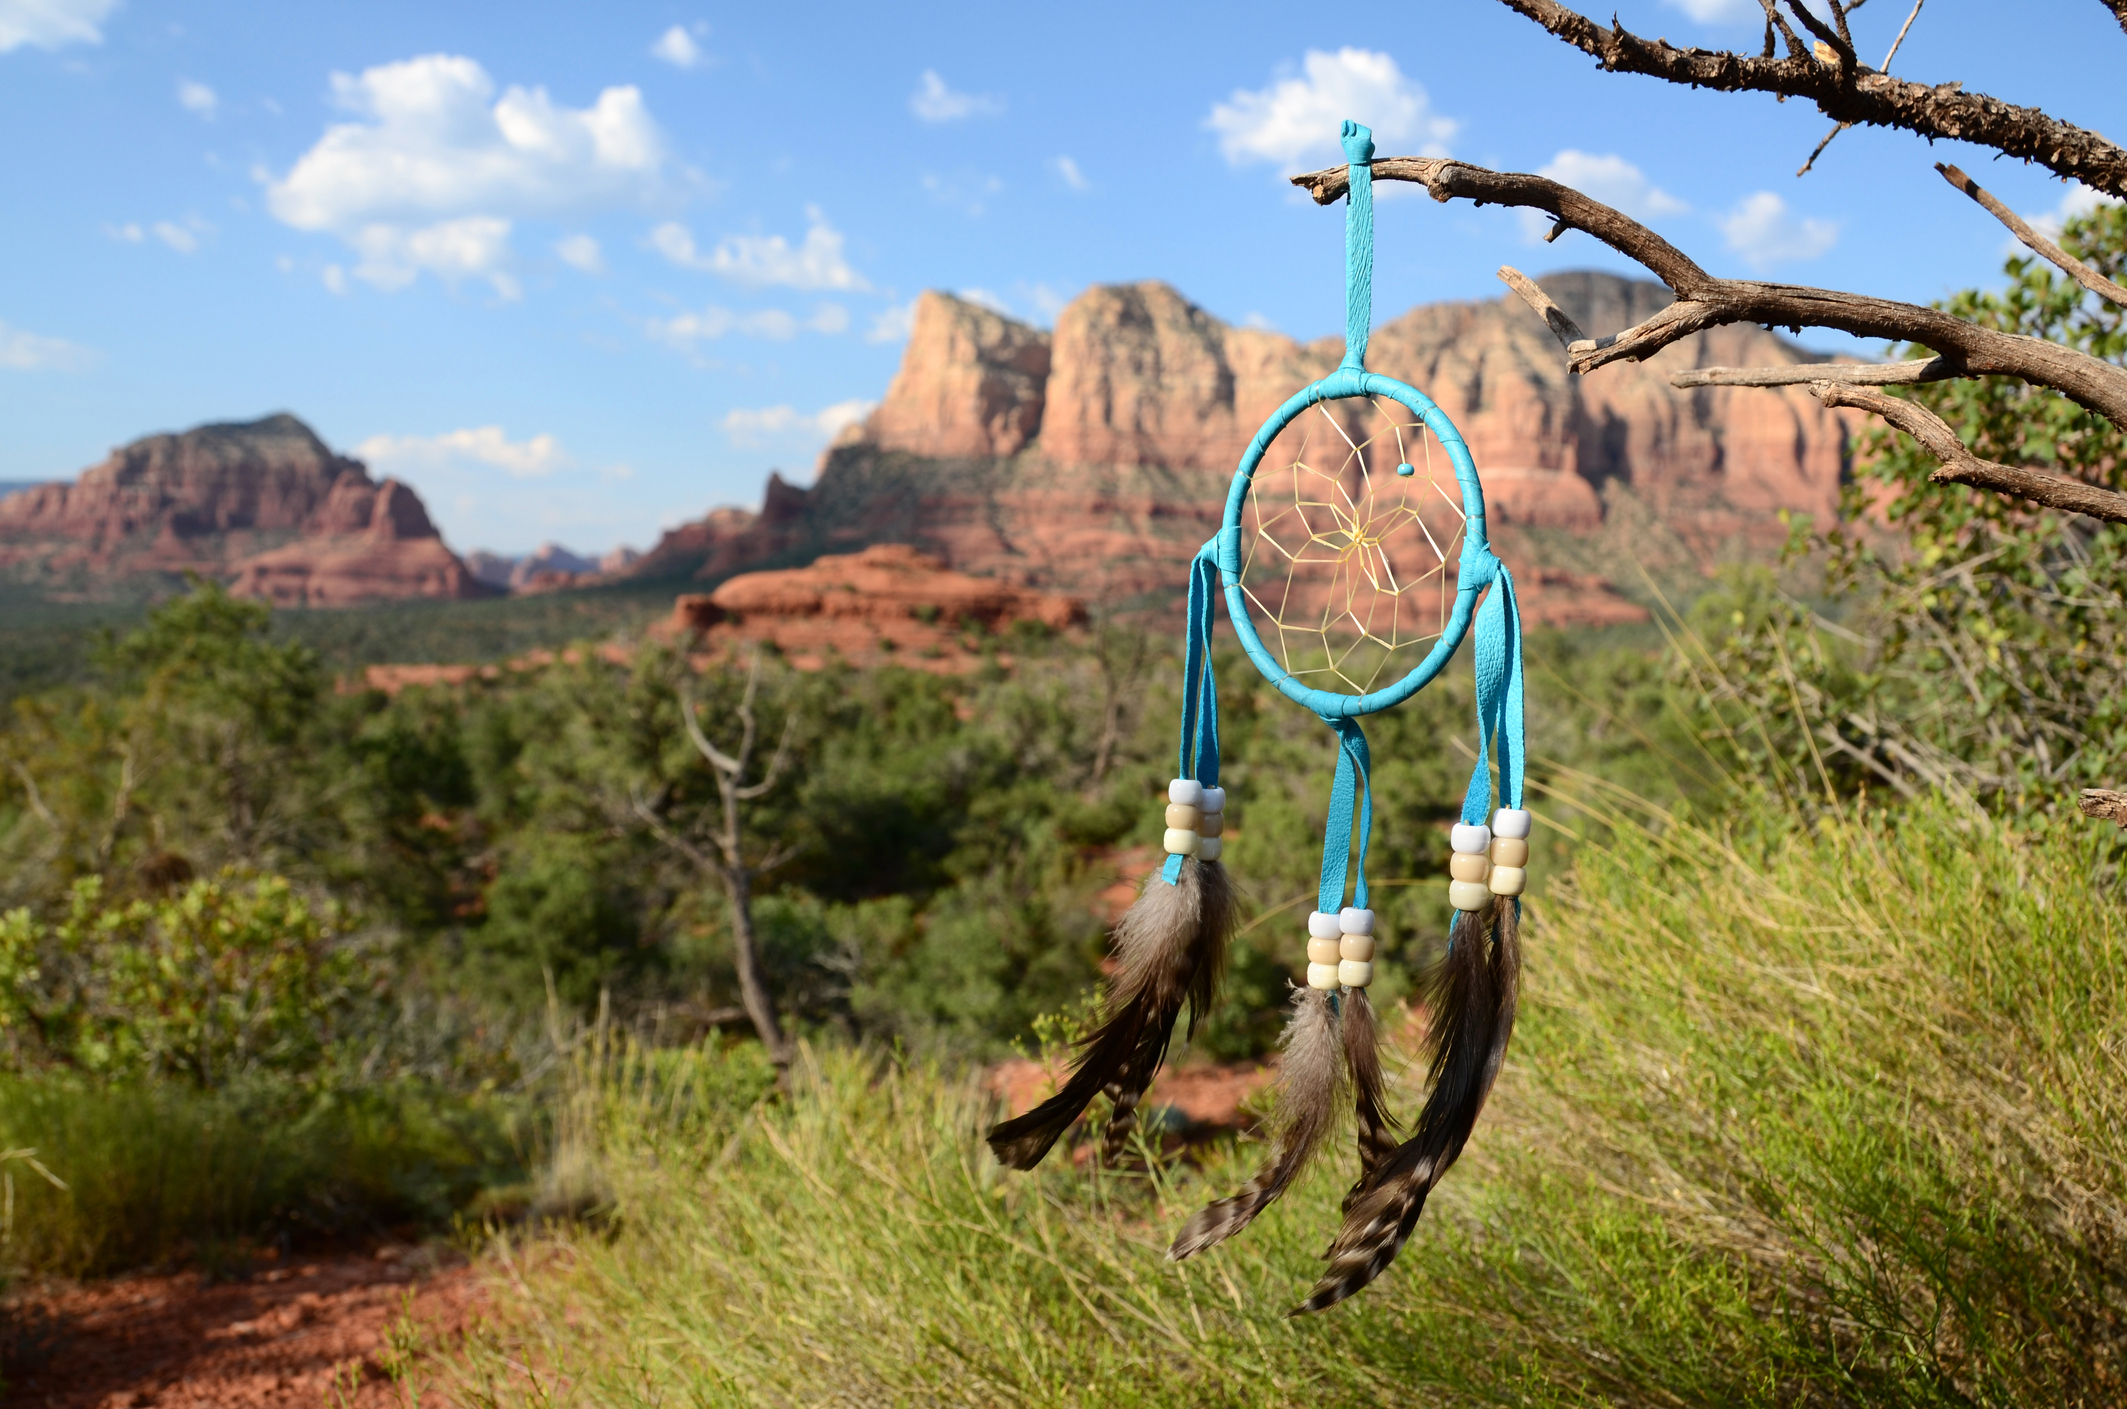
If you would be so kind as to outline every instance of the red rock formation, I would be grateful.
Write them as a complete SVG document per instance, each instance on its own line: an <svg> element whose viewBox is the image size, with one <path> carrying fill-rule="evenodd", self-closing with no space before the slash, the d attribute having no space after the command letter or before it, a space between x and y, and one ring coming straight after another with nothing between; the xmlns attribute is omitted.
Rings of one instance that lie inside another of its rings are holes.
<svg viewBox="0 0 2127 1409"><path fill-rule="evenodd" d="M976 457L1009 456L1023 448L1043 423L1043 388L1051 373L1048 335L975 304L935 291L926 291L917 301L911 337L900 369L866 427L865 435L873 444L930 456Z"/></svg>
<svg viewBox="0 0 2127 1409"><path fill-rule="evenodd" d="M492 595L493 589L475 579L462 561L443 544L415 492L397 480L354 484L344 474L329 505L333 515L320 524L326 531L253 556L236 565L231 595L260 598L281 606L336 607L366 601L419 597L459 599Z"/></svg>
<svg viewBox="0 0 2127 1409"><path fill-rule="evenodd" d="M616 575L636 579L660 580L682 578L718 580L790 553L811 539L808 490L788 483L772 471L766 486L762 508L758 513L738 508L714 508L702 519L667 531L649 552L622 566Z"/></svg>

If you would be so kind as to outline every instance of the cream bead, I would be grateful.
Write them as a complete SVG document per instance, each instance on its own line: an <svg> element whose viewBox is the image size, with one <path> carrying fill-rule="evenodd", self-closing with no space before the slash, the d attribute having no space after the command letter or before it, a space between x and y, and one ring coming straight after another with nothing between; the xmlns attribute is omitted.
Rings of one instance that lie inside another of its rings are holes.
<svg viewBox="0 0 2127 1409"><path fill-rule="evenodd" d="M1197 855L1201 840L1193 829L1169 828L1164 833L1163 845L1167 853L1177 855Z"/></svg>
<svg viewBox="0 0 2127 1409"><path fill-rule="evenodd" d="M1337 970L1339 981L1345 988L1366 988L1371 982L1373 967L1370 962L1346 960L1339 962Z"/></svg>
<svg viewBox="0 0 2127 1409"><path fill-rule="evenodd" d="M1316 911L1309 914L1308 921L1308 932L1311 938L1335 940L1340 934L1336 913Z"/></svg>
<svg viewBox="0 0 2127 1409"><path fill-rule="evenodd" d="M1200 836L1211 838L1219 837L1223 831L1223 813L1218 811L1204 811L1200 813L1196 828Z"/></svg>
<svg viewBox="0 0 2127 1409"><path fill-rule="evenodd" d="M1524 841L1530 834L1533 818L1529 811L1520 809L1499 809L1493 814L1492 829L1495 836Z"/></svg>
<svg viewBox="0 0 2127 1409"><path fill-rule="evenodd" d="M1451 847L1456 853L1481 855L1488 849L1492 837L1488 828L1480 824L1468 824L1456 823L1451 830Z"/></svg>
<svg viewBox="0 0 2127 1409"><path fill-rule="evenodd" d="M1316 964L1336 964L1342 956L1339 941L1334 939L1315 938L1309 940L1307 947L1307 955L1310 962Z"/></svg>
<svg viewBox="0 0 2127 1409"><path fill-rule="evenodd" d="M1376 941L1372 936L1347 934L1340 939L1338 947L1339 959L1348 961L1369 962L1374 958Z"/></svg>
<svg viewBox="0 0 2127 1409"><path fill-rule="evenodd" d="M1500 866L1493 869L1488 884L1489 892L1495 895L1511 897L1521 895L1526 888L1527 874L1525 868Z"/></svg>
<svg viewBox="0 0 2127 1409"><path fill-rule="evenodd" d="M1529 857L1529 846L1525 840L1508 838L1495 838L1489 853L1492 864L1496 866L1526 867Z"/></svg>
<svg viewBox="0 0 2127 1409"><path fill-rule="evenodd" d="M1311 988L1326 991L1334 990L1338 985L1338 965L1310 963L1308 967L1308 983Z"/></svg>
<svg viewBox="0 0 2127 1409"><path fill-rule="evenodd" d="M1222 852L1222 841L1216 836L1205 837L1200 834L1196 854L1201 861L1210 862L1218 861Z"/></svg>
<svg viewBox="0 0 2127 1409"><path fill-rule="evenodd" d="M1339 912L1338 918L1340 933L1344 935L1372 935L1375 914L1369 909L1362 909L1354 907L1346 907Z"/></svg>
<svg viewBox="0 0 2127 1409"><path fill-rule="evenodd" d="M1488 874L1490 863L1486 856L1461 853L1451 855L1449 871L1451 878L1458 882L1482 882Z"/></svg>
<svg viewBox="0 0 2127 1409"><path fill-rule="evenodd" d="M1449 900L1454 909L1465 911L1477 911L1489 905L1493 897L1485 882L1453 880L1449 888Z"/></svg>
<svg viewBox="0 0 2127 1409"><path fill-rule="evenodd" d="M1197 780L1178 778L1171 781L1168 787L1168 798L1170 802L1192 806L1201 806L1204 799L1204 789Z"/></svg>
<svg viewBox="0 0 2127 1409"><path fill-rule="evenodd" d="M1217 787L1205 787L1203 791L1203 796L1200 805L1205 814L1223 812L1226 795L1225 789Z"/></svg>
<svg viewBox="0 0 2127 1409"><path fill-rule="evenodd" d="M1191 805L1171 802L1165 810L1165 826L1171 829L1197 830L1202 816L1200 809Z"/></svg>

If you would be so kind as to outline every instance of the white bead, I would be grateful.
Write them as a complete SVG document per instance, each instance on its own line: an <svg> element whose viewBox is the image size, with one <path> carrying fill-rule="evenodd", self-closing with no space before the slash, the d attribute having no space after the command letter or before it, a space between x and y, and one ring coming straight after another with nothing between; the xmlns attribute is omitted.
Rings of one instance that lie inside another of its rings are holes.
<svg viewBox="0 0 2127 1409"><path fill-rule="evenodd" d="M1194 855L1198 853L1202 841L1193 829L1169 828L1164 833L1164 848L1168 854L1179 855Z"/></svg>
<svg viewBox="0 0 2127 1409"><path fill-rule="evenodd" d="M1490 845L1491 837L1489 829L1481 824L1468 824L1456 823L1451 831L1451 847L1457 853L1482 855Z"/></svg>
<svg viewBox="0 0 2127 1409"><path fill-rule="evenodd" d="M1200 809L1188 804L1170 803L1165 810L1165 825L1169 828L1187 829L1193 831L1197 830L1202 816Z"/></svg>
<svg viewBox="0 0 2127 1409"><path fill-rule="evenodd" d="M1491 894L1510 897L1522 895L1526 887L1527 873L1525 868L1515 867L1494 867L1487 885Z"/></svg>
<svg viewBox="0 0 2127 1409"><path fill-rule="evenodd" d="M1321 964L1335 964L1342 958L1340 943L1337 939L1314 938L1309 940L1307 947L1307 955L1310 963Z"/></svg>
<svg viewBox="0 0 2127 1409"><path fill-rule="evenodd" d="M1449 897L1452 908L1463 911L1476 911L1488 907L1493 897L1487 885L1482 882L1456 880L1451 882L1449 889Z"/></svg>
<svg viewBox="0 0 2127 1409"><path fill-rule="evenodd" d="M1449 871L1452 880L1482 882L1488 873L1491 864L1487 856L1458 853L1451 855Z"/></svg>
<svg viewBox="0 0 2127 1409"><path fill-rule="evenodd" d="M1200 805L1206 813L1217 813L1223 811L1226 793L1222 787L1205 787L1203 791L1203 797Z"/></svg>
<svg viewBox="0 0 2127 1409"><path fill-rule="evenodd" d="M1222 852L1223 842L1216 836L1204 836L1200 834L1195 855L1202 861L1209 862L1218 861Z"/></svg>
<svg viewBox="0 0 2127 1409"><path fill-rule="evenodd" d="M1206 811L1200 813L1196 828L1200 835L1209 838L1221 836L1223 829L1223 813L1214 811Z"/></svg>
<svg viewBox="0 0 2127 1409"><path fill-rule="evenodd" d="M1308 983L1311 988L1326 991L1334 990L1339 984L1338 965L1310 963L1308 967Z"/></svg>
<svg viewBox="0 0 2127 1409"><path fill-rule="evenodd" d="M1353 907L1346 907L1340 911L1338 918L1340 933L1346 935L1372 935L1375 914L1369 909L1361 909Z"/></svg>
<svg viewBox="0 0 2127 1409"><path fill-rule="evenodd" d="M1169 802L1194 806L1201 806L1204 798L1204 789L1200 783L1192 779L1178 778L1171 781L1168 788Z"/></svg>
<svg viewBox="0 0 2127 1409"><path fill-rule="evenodd" d="M1529 846L1526 840L1506 838L1495 838L1489 853L1493 866L1525 867L1529 857Z"/></svg>
<svg viewBox="0 0 2127 1409"><path fill-rule="evenodd" d="M1337 914L1316 911L1309 914L1308 921L1308 930L1310 937L1334 940L1340 935Z"/></svg>
<svg viewBox="0 0 2127 1409"><path fill-rule="evenodd" d="M1518 809L1500 809L1493 815L1492 830L1497 836L1518 840L1526 839L1531 833L1533 817L1529 811Z"/></svg>
<svg viewBox="0 0 2127 1409"><path fill-rule="evenodd" d="M1339 956L1341 960L1369 962L1374 958L1376 941L1371 935L1354 935L1346 934L1339 942Z"/></svg>
<svg viewBox="0 0 2127 1409"><path fill-rule="evenodd" d="M1337 969L1339 981L1345 988L1366 988L1371 982L1373 967L1370 962L1346 960L1340 962Z"/></svg>

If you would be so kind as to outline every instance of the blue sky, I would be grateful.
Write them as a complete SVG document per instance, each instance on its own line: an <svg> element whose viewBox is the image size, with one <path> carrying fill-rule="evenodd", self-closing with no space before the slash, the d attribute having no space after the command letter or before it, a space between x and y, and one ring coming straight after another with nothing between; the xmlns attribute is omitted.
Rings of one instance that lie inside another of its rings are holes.
<svg viewBox="0 0 2127 1409"><path fill-rule="evenodd" d="M138 434L284 409L421 491L454 547L522 551L550 538L583 552L637 544L717 503L753 503L771 466L804 480L830 431L885 391L913 295L930 286L965 292L1039 323L1089 283L1164 278L1217 315L1314 337L1340 328L1341 216L1292 194L1281 174L1330 163L1339 116L1371 122L1386 153L1426 151L1556 175L1643 216L1710 268L1926 300L1997 276L2005 234L1930 169L1934 159L1960 160L2020 211L2055 214L2078 195L2041 171L1899 134L1850 130L1805 179L1792 174L1828 124L1812 109L1610 75L1490 0L1364 8L1264 4L884 7L691 4L188 3L184 0L0 0L0 479L67 477ZM2111 133L2127 130L2126 37L2092 0L1981 0L1929 0L1892 71L1987 91ZM1543 247L1518 214L1417 199L1386 202L1379 217L1378 316L1430 299L1496 297L1498 268L1628 267L1579 234ZM1753 0L1622 0L1627 25L1677 41L1756 47ZM1855 20L1865 58L1879 59L1910 5L1874 0Z"/></svg>

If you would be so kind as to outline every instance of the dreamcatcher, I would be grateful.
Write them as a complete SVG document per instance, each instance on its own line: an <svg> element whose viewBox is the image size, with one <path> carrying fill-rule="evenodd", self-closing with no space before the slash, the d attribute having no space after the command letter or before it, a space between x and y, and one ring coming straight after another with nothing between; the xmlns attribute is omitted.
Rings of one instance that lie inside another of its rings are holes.
<svg viewBox="0 0 2127 1409"><path fill-rule="evenodd" d="M1169 786L1163 864L1115 929L1116 966L1101 1024L1081 1047L1068 1080L1050 1100L990 1131L990 1145L1008 1166L1032 1169L1099 1092L1113 1101L1103 1157L1118 1155L1186 1006L1191 1029L1210 1010L1239 908L1224 864L1216 693L1208 647L1216 592L1249 659L1281 693L1318 716L1339 738L1315 911L1309 915L1307 987L1297 988L1283 1041L1268 1159L1246 1186L1198 1212L1175 1239L1169 1256L1182 1260L1237 1233L1293 1183L1350 1100L1356 1115L1359 1167L1320 1281L1298 1311L1325 1309L1373 1281L1400 1252L1433 1189L1464 1146L1503 1060L1514 1018L1519 969L1518 928L1531 818L1522 808L1524 733L1519 620L1511 577L1487 544L1481 483L1466 445L1446 415L1418 390L1363 368L1372 311L1372 135L1348 121L1341 136L1349 161L1346 353L1341 366L1279 407L1246 448L1229 492L1221 531L1196 554L1190 573L1179 775ZM1364 868L1373 818L1369 750L1358 719L1400 703L1436 678L1474 625L1479 754L1452 837L1449 945L1427 985L1429 1094L1405 1140L1393 1134L1369 998L1377 939ZM1495 751L1504 806L1493 812L1490 761Z"/></svg>

